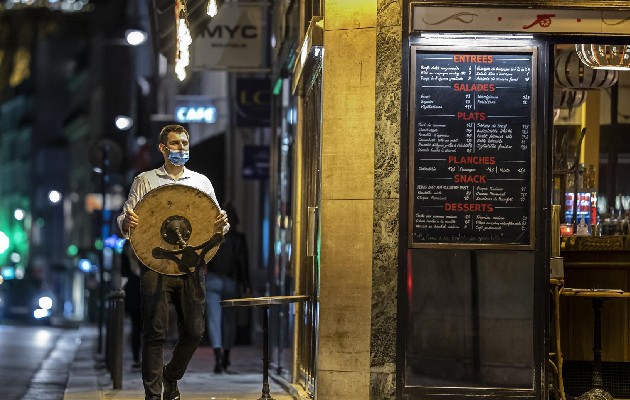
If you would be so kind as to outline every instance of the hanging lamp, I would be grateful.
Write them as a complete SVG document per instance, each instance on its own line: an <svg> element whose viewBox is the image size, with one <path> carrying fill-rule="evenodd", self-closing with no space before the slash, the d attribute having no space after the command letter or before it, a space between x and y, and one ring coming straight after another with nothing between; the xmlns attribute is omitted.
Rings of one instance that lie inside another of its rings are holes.
<svg viewBox="0 0 630 400"><path fill-rule="evenodd" d="M554 71L556 84L566 88L574 89L589 90L604 89L612 86L618 81L618 71L606 69L594 69L587 66L581 61L575 49L571 49L561 52L556 58Z"/></svg>
<svg viewBox="0 0 630 400"><path fill-rule="evenodd" d="M188 19L187 0L181 0L176 3L176 30L177 38L176 43L177 43L175 63L175 71L179 80L182 81L186 78L186 68L190 63L190 56L189 47L192 43L192 37L190 31Z"/></svg>
<svg viewBox="0 0 630 400"><path fill-rule="evenodd" d="M626 45L587 44L576 44L575 47L576 52L582 62L587 66L594 69L621 70L630 70L630 46Z"/></svg>
<svg viewBox="0 0 630 400"><path fill-rule="evenodd" d="M583 104L587 97L588 92L587 90L573 89L568 89L556 86L554 89L553 107L563 109L572 109L578 107Z"/></svg>
<svg viewBox="0 0 630 400"><path fill-rule="evenodd" d="M208 2L207 9L206 11L208 16L212 17L216 16L218 12L218 9L217 0L209 0Z"/></svg>

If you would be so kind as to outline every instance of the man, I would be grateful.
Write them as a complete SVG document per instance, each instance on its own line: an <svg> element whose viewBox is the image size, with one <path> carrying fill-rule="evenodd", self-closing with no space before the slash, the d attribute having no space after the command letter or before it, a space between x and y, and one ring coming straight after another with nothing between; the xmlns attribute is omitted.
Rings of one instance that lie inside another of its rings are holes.
<svg viewBox="0 0 630 400"><path fill-rule="evenodd" d="M163 400L180 400L180 395L176 381L182 378L193 355L203 335L205 322L204 315L205 302L194 301L195 285L187 275L170 276L161 274L143 266L141 274L141 301L143 325L142 362L142 376L146 400L160 400L163 391ZM117 220L120 229L126 237L141 222L133 210L137 203L151 190L164 185L177 184L192 186L206 193L218 204L213 187L209 179L203 175L185 168L184 165L189 158L189 133L180 125L167 125L161 130L159 138L159 149L164 159L164 165L160 168L141 173L134 179L128 198L123 207L123 212ZM168 301L174 304L178 319L179 339L174 348L170 362L164 367L163 347L166 340L168 321ZM226 212L221 210L215 222L215 227L225 234L230 230ZM200 267L195 273L197 278L203 282L203 272Z"/></svg>

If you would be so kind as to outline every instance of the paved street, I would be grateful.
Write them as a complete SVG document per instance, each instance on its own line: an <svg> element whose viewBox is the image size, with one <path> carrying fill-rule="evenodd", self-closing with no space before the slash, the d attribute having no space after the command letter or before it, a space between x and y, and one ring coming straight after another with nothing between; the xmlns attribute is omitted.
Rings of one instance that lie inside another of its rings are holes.
<svg viewBox="0 0 630 400"><path fill-rule="evenodd" d="M60 349L66 345L58 341L63 334L63 330L57 328L24 326L0 325L0 386L3 400L15 400L33 398L43 399L62 398L68 371L70 359L65 358L60 354L50 351L58 344ZM57 397L34 396L43 392L51 393L56 391ZM45 374L50 378L47 382L42 382L41 377Z"/></svg>
<svg viewBox="0 0 630 400"><path fill-rule="evenodd" d="M140 372L131 370L131 356L129 346L125 342L124 353L122 390L114 390L110 375L104 366L101 355L97 353L97 329L91 326L72 329L45 327L0 325L0 387L2 400L113 400L140 399L144 398ZM255 346L240 346L233 349L232 364L227 373L213 374L214 359L212 347L202 345L197 351L184 378L179 385L183 400L228 400L252 400L260 398L262 390L262 349ZM275 400L293 400L287 391L288 384L274 375L270 375L270 393ZM164 352L168 360L169 348Z"/></svg>
<svg viewBox="0 0 630 400"><path fill-rule="evenodd" d="M262 349L254 346L235 347L232 351L232 364L229 369L230 373L213 374L214 360L212 348L208 346L201 346L196 352L185 376L178 384L182 395L182 400L213 400L253 400L261 397L262 385ZM114 390L110 375L96 356L96 348L97 329L91 328L80 328L77 332L81 338L70 372L64 400L97 400L110 399L114 400L143 399L143 391L140 372L131 371L131 356L129 347L126 343L124 350L123 375L122 390ZM275 379L270 379L270 388L272 396L275 400L293 400L285 388L287 384L279 384ZM168 348L164 353L167 360L169 353Z"/></svg>

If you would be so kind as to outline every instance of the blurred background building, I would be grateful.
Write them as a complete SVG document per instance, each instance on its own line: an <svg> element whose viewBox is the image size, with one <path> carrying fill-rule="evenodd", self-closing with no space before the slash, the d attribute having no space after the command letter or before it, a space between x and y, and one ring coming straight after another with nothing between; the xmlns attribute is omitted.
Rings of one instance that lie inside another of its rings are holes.
<svg viewBox="0 0 630 400"><path fill-rule="evenodd" d="M101 278L114 287L119 283L115 274L121 236L114 222L127 195L133 177L140 172L161 165L162 160L157 148L157 136L163 124L180 123L191 133L191 169L204 173L212 180L220 202L232 201L241 217L241 229L249 235L252 275L259 284L256 290L265 291L269 248L267 195L269 152L270 100L268 20L270 15L268 2L218 4L223 8L211 26L206 1L124 0L103 0L0 1L0 267L6 279L34 277L52 288L57 298L56 317L79 321L95 319ZM176 53L176 7L183 5L196 46L219 49L213 53L192 60L182 81L174 72Z"/></svg>
<svg viewBox="0 0 630 400"><path fill-rule="evenodd" d="M294 140L297 130L297 103L291 74L297 60L304 21L308 22L320 7L311 2L303 6L297 1L217 1L218 14L209 16L207 0L1 0L0 5L0 259L1 281L29 280L45 288L55 304L46 315L53 324L97 323L102 327L110 290L120 288L119 254L123 243L115 222L133 179L138 173L161 165L157 136L162 126L172 123L185 125L191 136L191 158L187 166L210 177L220 202L233 204L240 218L239 230L247 236L252 295L290 295L297 291L292 255L293 232L294 162ZM294 313L288 305L271 309L272 361L280 372L291 374L289 345L293 340ZM238 344L260 341L262 328L259 315L247 308L238 308ZM177 71L179 17L183 11L192 36L190 65ZM309 330L317 316L312 308L308 311ZM308 330L310 347L316 337Z"/></svg>

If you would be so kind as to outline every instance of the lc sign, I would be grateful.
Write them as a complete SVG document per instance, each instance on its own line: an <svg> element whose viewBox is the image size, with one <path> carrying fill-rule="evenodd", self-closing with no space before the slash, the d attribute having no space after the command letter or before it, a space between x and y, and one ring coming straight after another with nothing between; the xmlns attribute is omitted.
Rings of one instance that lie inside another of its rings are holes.
<svg viewBox="0 0 630 400"><path fill-rule="evenodd" d="M266 70L263 39L265 35L263 30L267 7L265 4L240 4L236 2L226 2L221 7L218 14L210 20L208 24L202 29L201 34L194 39L191 55L193 68L205 70L231 70L262 71Z"/></svg>

